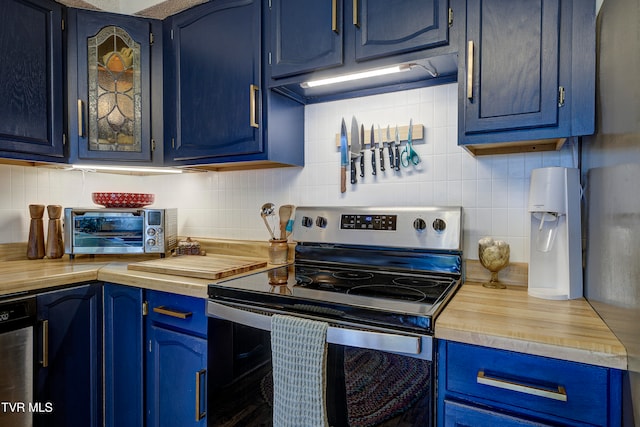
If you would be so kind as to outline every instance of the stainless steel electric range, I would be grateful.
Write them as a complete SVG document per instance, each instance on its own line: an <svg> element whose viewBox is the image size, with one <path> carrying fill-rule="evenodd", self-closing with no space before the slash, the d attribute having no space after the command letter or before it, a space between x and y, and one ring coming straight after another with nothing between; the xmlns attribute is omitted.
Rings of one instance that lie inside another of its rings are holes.
<svg viewBox="0 0 640 427"><path fill-rule="evenodd" d="M329 363L327 374L328 412L331 425L394 425L401 420L428 425L433 424L433 331L435 318L462 282L462 209L458 207L330 207L301 207L296 210L293 238L296 242L295 263L209 286L208 314L210 318L210 335L228 338L231 350L213 349L213 357L224 367L211 377L211 408L220 408L220 413L210 414L209 425L270 425L270 350L269 343L270 315L285 314L328 322ZM259 390L258 395L250 399L257 412L248 411L240 401L248 397L247 390Z"/></svg>

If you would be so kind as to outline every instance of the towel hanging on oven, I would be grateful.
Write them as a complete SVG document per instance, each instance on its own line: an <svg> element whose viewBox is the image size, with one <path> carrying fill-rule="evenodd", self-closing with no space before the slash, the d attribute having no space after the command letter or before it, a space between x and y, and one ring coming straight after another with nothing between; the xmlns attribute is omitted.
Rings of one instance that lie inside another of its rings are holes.
<svg viewBox="0 0 640 427"><path fill-rule="evenodd" d="M326 354L327 350L326 335L328 327L327 323L290 316L278 315L273 315L271 319L271 337L274 393L273 420L274 427L298 427L302 425L310 427L324 427L328 425L326 409Z"/></svg>

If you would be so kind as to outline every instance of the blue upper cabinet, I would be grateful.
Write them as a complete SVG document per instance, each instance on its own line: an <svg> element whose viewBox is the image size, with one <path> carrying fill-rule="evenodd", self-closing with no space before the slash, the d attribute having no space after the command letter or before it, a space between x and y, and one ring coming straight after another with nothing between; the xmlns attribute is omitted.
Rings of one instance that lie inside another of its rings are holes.
<svg viewBox="0 0 640 427"><path fill-rule="evenodd" d="M266 55L269 59L269 86L305 103L365 95L420 86L438 76L444 82L455 81L458 66L456 56L459 28L464 29L464 1L456 0L337 0L320 2L312 0L272 0L267 19L270 43L265 45ZM413 64L409 72L320 88L312 88L305 85L307 81L402 64ZM459 25L454 18L454 8L460 12Z"/></svg>
<svg viewBox="0 0 640 427"><path fill-rule="evenodd" d="M271 25L271 53L272 57L271 76L277 78L342 65L343 55L343 0L322 1L312 0L272 0Z"/></svg>
<svg viewBox="0 0 640 427"><path fill-rule="evenodd" d="M160 22L137 17L90 11L69 9L68 106L70 145L70 163L93 163L102 161L112 163L159 164L162 160L162 150L154 151L153 138L162 138L162 128L159 122L152 130L152 103L160 103L159 116L161 116L161 96L151 99L151 93L161 93L161 54L152 60L153 43L159 43L158 54L162 51L161 26ZM160 79L153 79L156 86L152 88L152 70ZM154 131L159 128L159 135ZM154 26L158 27L154 34Z"/></svg>
<svg viewBox="0 0 640 427"><path fill-rule="evenodd" d="M509 145L495 143L515 142L514 146L523 151L554 149L558 143L555 139L593 133L595 116L595 14L593 1L550 0L481 0L467 3L466 44L460 55L459 90L459 143L474 153L500 153Z"/></svg>
<svg viewBox="0 0 640 427"><path fill-rule="evenodd" d="M213 168L237 167L248 162L253 166L303 165L303 106L297 102L265 89L263 84L261 44L262 38L262 3L257 0L223 0L205 3L165 20L165 159L167 163L182 165L217 165Z"/></svg>
<svg viewBox="0 0 640 427"><path fill-rule="evenodd" d="M444 0L398 0L394 1L384 0L362 0L351 3L356 9L352 11L352 23L356 34L355 47L355 57L357 62L384 56L425 49L447 44L449 40L448 24L449 20L448 1Z"/></svg>
<svg viewBox="0 0 640 427"><path fill-rule="evenodd" d="M0 58L3 64L0 68L0 150L0 157L31 160L64 161L64 137L63 48L62 44L63 10L61 4L48 0L2 0L0 7Z"/></svg>

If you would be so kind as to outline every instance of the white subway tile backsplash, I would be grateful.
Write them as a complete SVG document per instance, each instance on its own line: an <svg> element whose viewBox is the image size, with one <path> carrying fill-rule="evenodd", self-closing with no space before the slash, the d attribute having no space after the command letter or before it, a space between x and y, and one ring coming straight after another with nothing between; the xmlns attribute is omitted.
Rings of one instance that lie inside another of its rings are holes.
<svg viewBox="0 0 640 427"><path fill-rule="evenodd" d="M127 191L156 193L155 206L179 208L179 232L183 236L265 240L270 238L259 214L260 205L268 201L277 204L347 206L365 205L396 206L462 205L464 209L464 243L465 257L477 260L477 243L480 238L490 236L506 240L511 245L511 261L527 262L529 254L529 217L526 211L531 169L545 166L575 166L575 146L569 141L559 152L474 157L457 145L457 83L348 100L309 105L305 107L305 167L227 172L208 172L166 176L131 176L0 165L0 242L27 241L29 217L28 203L59 204L66 206L94 206L90 197L93 191ZM340 154L335 142L343 116L349 131L352 115L369 130L372 124L380 126L385 137L387 124L394 135L395 125L408 125L411 118L414 124L423 124L425 139L415 141L414 146L422 161L418 166L392 171L385 155L386 171L371 176L370 151L366 152L366 176L355 185L347 184L347 193L339 193Z"/></svg>

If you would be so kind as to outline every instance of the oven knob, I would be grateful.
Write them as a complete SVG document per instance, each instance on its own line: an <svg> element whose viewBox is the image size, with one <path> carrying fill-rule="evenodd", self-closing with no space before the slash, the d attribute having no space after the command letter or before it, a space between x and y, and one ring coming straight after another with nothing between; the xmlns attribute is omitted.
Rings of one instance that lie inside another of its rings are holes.
<svg viewBox="0 0 640 427"><path fill-rule="evenodd" d="M327 225L327 219L323 217L319 216L316 219L316 226L323 228L325 228Z"/></svg>
<svg viewBox="0 0 640 427"><path fill-rule="evenodd" d="M154 239L148 239L146 242L147 246L155 246L156 244L156 240Z"/></svg>
<svg viewBox="0 0 640 427"><path fill-rule="evenodd" d="M147 230L147 234L150 236L154 236L156 234L156 230L154 228L150 228Z"/></svg>
<svg viewBox="0 0 640 427"><path fill-rule="evenodd" d="M438 232L443 232L446 228L446 222L443 220L439 218L438 218L434 220L432 224L433 229Z"/></svg>
<svg viewBox="0 0 640 427"><path fill-rule="evenodd" d="M427 225L426 222L422 219L420 218L418 218L414 220L413 225L414 229L418 231L422 231L426 229Z"/></svg>
<svg viewBox="0 0 640 427"><path fill-rule="evenodd" d="M310 218L304 215L301 221L302 226L309 228L313 226L313 220Z"/></svg>

